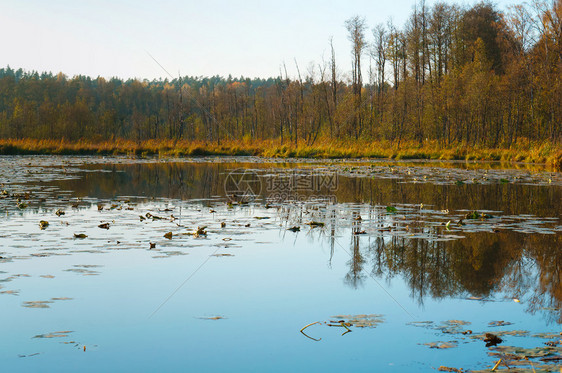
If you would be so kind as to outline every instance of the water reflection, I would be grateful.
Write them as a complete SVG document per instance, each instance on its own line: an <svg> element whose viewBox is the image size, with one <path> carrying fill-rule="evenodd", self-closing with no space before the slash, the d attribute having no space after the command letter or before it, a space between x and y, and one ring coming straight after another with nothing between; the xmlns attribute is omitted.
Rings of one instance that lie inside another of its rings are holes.
<svg viewBox="0 0 562 373"><path fill-rule="evenodd" d="M402 178L388 178L382 173L380 177L339 176L337 188L293 190L285 195L293 203L270 203L268 188L261 188L256 208L275 208L283 224L282 229L298 226L316 240L325 241L331 250L326 262L330 265L335 251L342 249L349 253L348 270L342 281L354 288L360 287L371 277L388 282L397 277L403 278L410 288L412 297L422 306L426 298L474 297L483 301L501 300L505 297L525 299L529 313L545 312L551 321L562 322L560 310L562 299L562 231L559 219L562 215L562 187L512 183L480 184L404 183ZM72 190L77 197L92 197L108 200L124 196L137 196L200 201L204 204L227 203L224 186L229 170L252 167L262 178L287 176L287 172L310 172L310 166L286 164L224 163L144 163L140 164L102 165L85 166L80 178L51 182L62 190ZM466 219L465 215L472 210L490 212L491 219ZM324 226L308 227L309 222L322 222ZM318 196L328 199L329 203L318 202ZM397 211L387 210L385 206L393 206Z"/></svg>

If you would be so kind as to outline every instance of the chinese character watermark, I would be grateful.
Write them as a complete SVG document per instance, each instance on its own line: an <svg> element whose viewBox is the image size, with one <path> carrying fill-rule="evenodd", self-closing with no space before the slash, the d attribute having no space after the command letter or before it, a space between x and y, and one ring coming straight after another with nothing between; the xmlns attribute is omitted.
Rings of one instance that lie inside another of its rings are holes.
<svg viewBox="0 0 562 373"><path fill-rule="evenodd" d="M227 198L232 201L245 203L252 202L261 194L262 184L260 177L255 171L247 169L237 169L232 171L226 176L224 188Z"/></svg>
<svg viewBox="0 0 562 373"><path fill-rule="evenodd" d="M325 170L305 169L294 170L286 172L281 171L259 175L254 170L237 169L230 172L225 179L225 193L229 200L239 202L251 202L261 195L263 185L265 188L264 197L268 203L325 203L333 204L337 202L335 194L338 188L338 174L334 172L329 172Z"/></svg>

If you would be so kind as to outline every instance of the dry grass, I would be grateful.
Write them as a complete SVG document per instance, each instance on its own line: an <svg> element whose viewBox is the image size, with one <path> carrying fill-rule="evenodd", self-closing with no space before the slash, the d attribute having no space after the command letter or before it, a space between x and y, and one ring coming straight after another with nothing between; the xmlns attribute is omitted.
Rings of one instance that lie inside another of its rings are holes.
<svg viewBox="0 0 562 373"><path fill-rule="evenodd" d="M343 141L325 140L317 141L313 146L288 144L281 144L279 140L264 140L254 141L248 140L224 141L220 143L182 140L150 140L142 141L120 140L95 142L84 140L73 142L61 140L10 139L0 139L0 154L44 154L85 155L178 156L229 155L249 155L286 158L292 157L307 158L364 158L413 159L466 160L536 163L547 164L556 169L562 169L562 146L547 142L537 143L523 140L508 148L469 147L463 144L457 144L443 147L436 142L427 142L422 146L414 142L403 142L399 149L394 143L386 141L373 142L364 140L354 141Z"/></svg>

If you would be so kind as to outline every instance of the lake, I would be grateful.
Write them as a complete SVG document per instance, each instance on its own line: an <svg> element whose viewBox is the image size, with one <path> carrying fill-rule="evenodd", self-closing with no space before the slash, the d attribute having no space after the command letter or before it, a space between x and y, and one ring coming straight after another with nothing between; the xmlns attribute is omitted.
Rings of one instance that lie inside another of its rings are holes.
<svg viewBox="0 0 562 373"><path fill-rule="evenodd" d="M169 371L242 372L377 371L400 372L450 370L490 371L499 360L498 372L560 371L562 306L562 174L534 166L489 163L279 160L242 157L172 159L108 157L0 156L0 256L1 362L5 371Z"/></svg>

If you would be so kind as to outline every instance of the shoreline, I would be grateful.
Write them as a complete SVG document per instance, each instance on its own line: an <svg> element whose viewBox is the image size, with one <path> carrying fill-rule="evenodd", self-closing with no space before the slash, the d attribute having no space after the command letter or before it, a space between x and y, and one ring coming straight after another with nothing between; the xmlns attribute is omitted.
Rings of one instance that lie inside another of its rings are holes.
<svg viewBox="0 0 562 373"><path fill-rule="evenodd" d="M296 148L293 144L281 144L279 140L235 141L210 142L179 140L155 140L135 141L125 140L101 141L90 141L84 140L73 142L61 140L11 139L0 139L0 155L112 155L178 157L201 156L257 156L269 158L349 159L428 160L459 161L488 161L508 163L542 164L562 172L562 146L547 142L537 143L522 141L509 148L499 148L469 147L463 144L441 146L436 142L428 142L421 146L413 142L404 142L399 149L389 141L372 141L362 140L350 143L346 142L322 141L314 145L299 144Z"/></svg>

